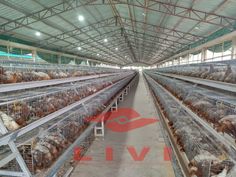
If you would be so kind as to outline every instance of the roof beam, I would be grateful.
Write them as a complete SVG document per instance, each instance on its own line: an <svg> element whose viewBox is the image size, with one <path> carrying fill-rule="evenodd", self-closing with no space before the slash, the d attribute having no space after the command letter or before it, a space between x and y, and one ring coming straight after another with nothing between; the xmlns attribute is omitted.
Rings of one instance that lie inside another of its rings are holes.
<svg viewBox="0 0 236 177"><path fill-rule="evenodd" d="M143 61L144 55L144 50L146 47L145 48L146 44L146 36L148 35L145 35L147 27L147 21L148 15L147 11L148 13L148 8L147 8L149 5L149 0L144 0L144 17L143 28L142 26L143 30L142 41L142 45L141 52L142 50L141 54L141 58Z"/></svg>
<svg viewBox="0 0 236 177"><path fill-rule="evenodd" d="M174 41L170 40L166 40L163 38L157 38L160 40L153 40L154 38L154 36L146 34L144 35L148 37L148 41L146 41L147 43L154 42L157 44L162 44L167 47L169 47L175 49L179 48L183 45L185 45L182 43L177 43L179 42L174 43ZM133 31L131 30L127 30L127 34L135 40L137 39L141 39L142 41L142 37L143 33L138 33L140 32L133 33ZM115 31L111 31L108 33L103 33L108 37L114 37L118 35L120 36L119 30L113 30ZM103 36L99 35L94 35L96 36L92 36L94 40L95 41L97 42L103 39ZM86 45L88 45L93 42L92 41L88 39L84 39L86 40L82 41L83 45L80 46L82 47ZM70 45L66 46L65 47L65 48L70 47ZM83 42L86 41L88 42ZM77 43L72 43L75 44ZM173 47L170 47L171 46Z"/></svg>
<svg viewBox="0 0 236 177"><path fill-rule="evenodd" d="M121 17L118 11L115 6L113 1L109 0L108 0L108 4L110 5L114 16L120 25L121 28L123 32L122 32L124 36L125 40L126 41L129 48L132 54L132 56L131 57L134 62L137 61L136 54L135 56L134 51L131 45L130 44L128 36L125 30L124 25L122 21Z"/></svg>
<svg viewBox="0 0 236 177"><path fill-rule="evenodd" d="M41 21L48 18L71 10L76 8L91 4L97 1L98 0L85 0L81 1L83 2L82 4L80 0L66 0L68 1L63 0L62 2L50 7L48 7L39 11L25 15L25 16L17 18L17 19L9 21L8 22L1 25L0 26L0 34L12 31L21 27L23 27L36 22ZM5 0L3 0L3 2L8 2Z"/></svg>
<svg viewBox="0 0 236 177"><path fill-rule="evenodd" d="M185 33L185 31L183 35L181 35L182 33L177 32L176 34L176 31L172 29L174 28L170 29L169 28L167 33L165 33L163 31L163 34L168 35L171 37L177 38L179 39L180 37L182 41L185 40L183 41L189 42L189 40L191 41L195 40L196 37L191 35L187 35L187 37L183 37ZM165 20L168 20L170 18L168 14L162 14L162 19L157 22L159 25L160 26L166 26L165 24ZM162 32L161 32L162 30L158 30L158 33L156 33L156 36L158 36L162 34ZM149 58L148 57L148 62L150 62L151 58L152 58L156 55L154 53L154 55ZM176 4L177 4L179 0L173 0L173 3ZM167 2L172 3L172 0L167 0ZM157 49L159 50L155 50L157 51L164 50L162 49ZM168 9L173 9L170 7L168 7ZM155 43L154 41L152 45L155 45ZM153 50L150 52L152 53L155 51ZM155 39L156 41L156 38Z"/></svg>
<svg viewBox="0 0 236 177"><path fill-rule="evenodd" d="M108 49L110 48L105 47L108 45L102 41L103 42L98 42L94 41L97 43L101 46L103 46L103 49L104 47L107 52L108 50L107 54L112 55L114 54L114 53L113 53ZM87 6L84 6L84 9L96 20L94 21L98 21L101 19L98 19L96 15L94 15L88 8L87 10ZM121 53L115 53L115 56L116 55L118 56L118 60L120 60L124 62L125 64L126 62L126 60L124 60L122 55L119 54ZM95 29L92 25L93 30L97 32L98 34L102 35L102 34L96 27ZM85 34L86 36L90 36L90 40L94 40L91 36L86 33ZM98 11L97 11L95 7L95 12L96 10L101 17L103 15ZM102 29L107 32L106 28ZM89 20L87 20L89 24L90 23L91 24L89 21Z"/></svg>
<svg viewBox="0 0 236 177"><path fill-rule="evenodd" d="M174 30L183 22L184 18L183 17L179 19L174 26L173 29ZM192 9L194 5L197 0L192 0L190 5L189 9ZM178 39L176 40L178 40L182 39L180 38ZM186 15L188 12L185 12ZM160 54L163 54L164 50L163 52ZM167 54L168 56L171 54ZM154 58L157 56L152 57ZM167 35L166 39L168 37ZM171 7L173 7L172 5Z"/></svg>
<svg viewBox="0 0 236 177"><path fill-rule="evenodd" d="M98 60L97 59L90 55L87 55L87 52L84 56L84 53L79 53L81 54L75 53L73 50L73 52L70 50L64 51L66 50L61 49L61 46L60 49L58 47L60 46L53 44L51 45L53 46L46 46L48 45L44 46L45 45L41 46L47 49L43 49L45 50L49 49L53 51L61 52L72 55L77 55L78 57L91 58L94 60ZM72 46L74 45L72 43L65 40L62 40L63 42L68 43ZM106 60L108 58L104 59L100 59L101 62L111 62ZM35 30L35 29L29 26L27 26L25 27L31 30ZM41 33L49 36L50 36L50 34L43 32ZM91 54L93 52L89 50L88 50ZM33 46L38 47L38 46L33 44ZM4 18L6 20L10 20L5 18ZM111 58L110 56L109 59ZM118 64L120 63L115 63ZM22 48L22 45L21 46ZM29 49L29 46L28 47Z"/></svg>
<svg viewBox="0 0 236 177"><path fill-rule="evenodd" d="M110 27L108 26L114 27L115 21L116 20L112 17L104 20L102 20L97 22L81 28L79 30L78 28L68 31L62 33L46 39L40 41L40 44L42 44L46 42L48 44L54 43L63 39L63 40L67 39L71 37L78 36L82 34L84 34L90 31L93 31L95 27L97 29L105 27Z"/></svg>
<svg viewBox="0 0 236 177"><path fill-rule="evenodd" d="M111 40L111 37L115 37L118 31L119 32L121 31L118 29L116 30L114 30L107 33L102 33L98 35L92 36L90 37L94 40L89 39L91 38L80 40L80 44L79 46L84 49L86 49L85 45L86 47L88 44L90 49L91 49L90 44L95 42L98 43L102 43L104 39L104 36L105 34L108 39L108 43L104 43L104 48L109 49L110 53L112 53L114 52L110 51L110 46L112 46L116 45L115 41L117 40L113 39L115 40ZM120 55L121 60L125 62L126 62L120 52L116 51L114 53L116 53L119 57ZM64 49L68 49L72 47L69 45L68 45L64 47ZM72 44L74 44L74 45L78 44L77 42ZM121 40L124 42L125 42L124 40L120 39Z"/></svg>
<svg viewBox="0 0 236 177"><path fill-rule="evenodd" d="M124 49L123 48L125 49L124 44L127 44L122 41L115 41L118 43L116 45L112 45L113 48L117 47L122 45L124 47L120 47L120 49ZM153 48L154 50L157 49L156 46L150 45L152 44L150 41L146 47L147 51L148 51ZM136 45L136 49L138 47L134 41L136 38L134 37L130 38L133 39L131 41L131 45L135 48ZM174 50L172 48L168 48L171 50L166 50L168 49L164 48L166 46L161 43L159 45L163 46L159 49L165 49L165 50L170 52ZM122 52L122 50L119 50L119 52Z"/></svg>
<svg viewBox="0 0 236 177"><path fill-rule="evenodd" d="M114 5L119 4L128 4L128 5L147 9L151 11L154 11L174 16L190 19L195 21L202 22L223 27L231 27L236 23L236 18L229 17L199 10L191 8L189 8L174 4L157 0L150 0L151 4L147 7L140 3L134 3L130 1L122 0L110 1L109 3L105 2L103 3L97 0L83 0L81 4L80 0L70 0L64 1L55 5L27 15L8 22L1 25L0 28L2 31L0 33L12 31L13 30L48 18L80 7L87 5L99 5L110 4ZM167 7L172 7L172 10L171 10ZM36 18L33 17L38 17Z"/></svg>
<svg viewBox="0 0 236 177"><path fill-rule="evenodd" d="M175 48L169 47L168 48L169 50L166 49L166 45L165 45L161 43L157 43L154 47L151 42L149 42L146 48L148 49L153 48L153 49L157 49L156 46L161 46L160 51L162 49L168 51L175 51ZM139 46L136 46L135 42L134 42L136 38L132 36L130 39L131 39L131 45L132 45L136 48ZM120 45L120 43L124 44L123 41L118 41L119 43ZM118 43L117 45L114 46L118 47ZM153 53L155 53L154 51Z"/></svg>
<svg viewBox="0 0 236 177"><path fill-rule="evenodd" d="M120 29L115 29L115 30L107 32L102 33L97 35L91 35L91 37L93 40L90 39L90 38L86 38L80 41L79 43L81 43L80 47L82 47L86 45L88 45L94 42L99 42L99 40L103 39L104 41L104 36L106 36L108 38L115 35L113 34L117 34L118 31L120 35ZM67 46L65 46L65 48L70 47L69 45ZM113 41L108 41L111 42ZM75 44L77 44L76 42Z"/></svg>
<svg viewBox="0 0 236 177"><path fill-rule="evenodd" d="M201 39L204 37L196 37L188 35L189 36L182 37L186 34L185 33L177 32L172 30L168 28L164 28L149 24L146 24L146 31L152 33L156 34L167 35L171 37L178 38L178 39L181 38L181 39L186 41L187 42L193 41L193 40L197 39ZM126 19L127 23L126 22L126 26L131 26L129 21L130 20ZM139 29L138 27L140 26L138 26L137 29ZM141 25L141 24L142 23L138 24Z"/></svg>
<svg viewBox="0 0 236 177"><path fill-rule="evenodd" d="M166 41L167 42L171 42L174 46L178 44L179 45L185 45L185 43L180 42L176 42L176 41L164 38L160 37L157 37L158 40L159 38L162 42ZM146 32L146 34L139 32L134 32L139 35L138 37L142 37L141 36L144 35L148 37L153 40L155 37L155 36L147 34ZM130 30L127 30L127 32L130 36L131 35L134 33Z"/></svg>
<svg viewBox="0 0 236 177"><path fill-rule="evenodd" d="M25 14L27 17L28 13L23 9L21 9L16 6L9 3L10 2L3 1L2 3L20 12ZM49 26L62 32L63 34L64 30L65 29L62 29L58 26L48 21L45 21L48 19L43 19L42 22ZM113 57L115 57L112 59L117 60L118 60L119 57L116 56L111 53L109 54ZM44 44L39 46L39 47L44 46L51 45L47 43L48 44L42 43ZM70 42L69 43L70 48L72 44L73 47L74 44ZM32 18L37 20L38 18L39 17L34 17ZM79 40L77 41L82 40L76 37L75 38L75 39ZM46 7L44 6L43 6L44 8ZM64 39L63 41L65 41ZM67 40L66 42L68 42ZM106 51L107 53L107 50ZM92 51L91 52L92 54Z"/></svg>
<svg viewBox="0 0 236 177"><path fill-rule="evenodd" d="M147 7L146 7L148 10L162 13L183 18L206 23L214 25L221 27L227 27L232 28L236 21L236 18L221 15L203 11L178 5L158 0L151 0L149 1L154 2ZM136 3L128 2L129 5L138 7L143 8L146 6L140 3ZM115 3L113 4L127 4L127 0L117 0L113 2ZM167 7L172 7L172 9L171 10Z"/></svg>
<svg viewBox="0 0 236 177"><path fill-rule="evenodd" d="M130 20L131 18L131 26L134 33L137 29L136 23L134 22L135 16L134 6L131 10L131 7L127 4L129 15ZM135 39L135 46L138 46L139 48L139 39ZM137 58L138 61L140 58L140 53L138 53ZM122 20L123 22L123 19Z"/></svg>
<svg viewBox="0 0 236 177"><path fill-rule="evenodd" d="M68 31L62 33L48 38L44 40L41 40L40 43L43 44L47 43L48 44L54 43L63 39L65 39L79 35L91 31L95 28L97 29L107 27L115 27L115 18L113 17L106 19L87 26L81 28ZM170 34L170 36L177 37L182 37L185 35L186 38L183 39L190 40L189 38L190 36L192 41L193 39L191 38L198 39L203 38L194 34L186 33L177 30L171 31L171 29L153 25L151 24L147 24L149 30L149 27L153 29L153 32L161 33L166 34ZM126 18L122 18L123 22L126 25L130 26L130 24L131 20ZM139 21L134 21L137 23L143 24Z"/></svg>
<svg viewBox="0 0 236 177"><path fill-rule="evenodd" d="M211 14L215 14L217 10L221 9L228 1L229 0L223 0L218 6L209 13L206 17L207 19L210 15ZM189 30L188 31L189 34L195 27L201 23L201 21L199 22L195 25ZM165 56L165 58L162 58L160 59L161 61L166 60L164 59L170 56ZM159 60L158 61L159 63ZM155 62L156 64L156 61Z"/></svg>

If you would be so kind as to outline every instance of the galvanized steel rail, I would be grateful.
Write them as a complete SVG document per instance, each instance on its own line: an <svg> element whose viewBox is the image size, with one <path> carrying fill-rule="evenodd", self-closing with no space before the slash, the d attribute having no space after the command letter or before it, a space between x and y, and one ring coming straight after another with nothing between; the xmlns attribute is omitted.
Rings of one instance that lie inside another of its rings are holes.
<svg viewBox="0 0 236 177"><path fill-rule="evenodd" d="M51 86L60 84L73 82L86 80L99 78L109 76L115 75L114 73L112 74L104 74L94 75L78 77L74 77L59 79L46 80L38 81L25 82L9 84L0 84L0 93L8 92L13 91L19 91L19 90L35 88L40 87Z"/></svg>
<svg viewBox="0 0 236 177"><path fill-rule="evenodd" d="M158 72L154 72L157 74L169 77L174 78L185 81L191 82L193 83L202 85L207 86L209 87L218 89L231 92L236 93L236 84L234 84L223 82L211 80L198 78L194 77L185 76L173 74L167 74Z"/></svg>

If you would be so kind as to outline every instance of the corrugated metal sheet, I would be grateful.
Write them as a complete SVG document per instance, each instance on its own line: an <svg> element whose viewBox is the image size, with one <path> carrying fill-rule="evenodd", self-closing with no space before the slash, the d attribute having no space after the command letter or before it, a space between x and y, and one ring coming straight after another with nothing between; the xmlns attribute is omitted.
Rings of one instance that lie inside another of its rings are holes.
<svg viewBox="0 0 236 177"><path fill-rule="evenodd" d="M35 42L40 39L35 36L35 31L41 31L42 33L41 39L50 38L50 36L54 36L74 30L77 28L84 30L86 27L104 20L114 17L111 6L102 4L102 1L96 1L101 5L92 5L80 7L60 14L60 16L56 15L40 21L27 25L30 27L21 27L13 31L17 37ZM148 10L147 9L147 14L142 14L146 12L144 8L137 7L130 5L129 9L127 4L120 4L115 6L122 18L131 19L130 12L132 15L134 20L141 22L135 26L138 28L135 31L142 33L165 38L166 37L170 40L177 41L176 37L168 37L164 34L157 34L154 28L147 29L146 31L143 24L146 18L148 24L164 27L171 29L175 28L180 31L191 33L197 35L204 36L213 32L221 28L218 26L202 22L200 23L195 20L179 17L168 14L164 14L165 11L168 12L167 8L161 10L163 12L159 12ZM153 1L148 1L152 8L158 10L158 1L165 3L170 2L178 6L188 8L192 7L198 10L208 12L212 12L227 16L235 17L236 13L235 9L236 5L236 0L228 0L220 9L219 6L224 0L195 0L195 4L192 0L175 0L170 1L164 0ZM100 46L104 37L115 36L110 38L112 39L112 43L118 43L120 39L124 40L124 38L121 34L120 26L117 21L117 26L113 25L113 27L109 26L101 28L96 27L89 30L91 31L86 31L87 35L82 33L82 34L74 36L67 36L66 41L78 44L78 39L86 40L89 38L95 38L100 33L104 35L100 37L100 44L92 40L91 44L86 45L87 48L93 49L96 54L99 50L105 47ZM21 9L27 14L39 11L47 7L51 7L63 2L63 0L7 0L9 1L1 1L6 2L16 6ZM4 5L0 2L0 26L7 22L6 18L10 21L25 16L24 14L8 6ZM134 1L130 0L129 3L133 3L138 6L145 5L144 0ZM55 43L55 44L63 46L69 44L63 41ZM85 19L82 23L78 19L78 15L83 15ZM142 41L139 40L140 45L136 46L132 47L137 49L142 47ZM125 29L133 30L130 23L129 27L125 25ZM108 41L104 46L108 48L111 48ZM116 31L115 33L110 35L110 31ZM181 42L185 42L186 40L177 39ZM176 12L182 11L177 7ZM171 6L165 5L171 10ZM97 47L98 49L91 47L92 45ZM134 41L133 39L129 39L130 41Z"/></svg>
<svg viewBox="0 0 236 177"><path fill-rule="evenodd" d="M17 11L11 8L0 3L0 16L10 20L13 20L24 16L24 14Z"/></svg>
<svg viewBox="0 0 236 177"><path fill-rule="evenodd" d="M48 7L51 7L61 3L63 0L35 0L41 3L42 4L43 4Z"/></svg>
<svg viewBox="0 0 236 177"><path fill-rule="evenodd" d="M67 31L69 31L73 29L74 29L73 24L73 22L71 26L70 22L71 24L70 20L69 23L64 20L58 16L54 16L47 19L50 23L53 23L57 25L61 28L62 28Z"/></svg>
<svg viewBox="0 0 236 177"><path fill-rule="evenodd" d="M1 17L0 18L0 25L1 25L8 22L9 21Z"/></svg>
<svg viewBox="0 0 236 177"><path fill-rule="evenodd" d="M27 12L30 12L31 13L39 11L43 9L44 8L37 3L31 0L9 0L7 1L21 8L23 8L27 10Z"/></svg>
<svg viewBox="0 0 236 177"><path fill-rule="evenodd" d="M50 34L54 36L59 34L62 33L62 32L45 24L44 23L39 21L39 22L34 23L29 25L31 27L35 29L35 31L42 31L42 32Z"/></svg>
<svg viewBox="0 0 236 177"><path fill-rule="evenodd" d="M197 3L195 3L193 7L195 7L193 8L201 11L203 11L210 12L216 8L217 8L220 3L224 1L220 0L209 0L211 1L207 0L209 1L203 0L198 0Z"/></svg>
<svg viewBox="0 0 236 177"><path fill-rule="evenodd" d="M39 37L35 35L36 30L31 29L24 27L14 30L14 33L17 34L18 34L19 38L21 34L22 35L29 38L30 40L31 42L31 40L35 41L36 39L36 41L45 39L49 37L49 36L45 34L41 34L41 36Z"/></svg>

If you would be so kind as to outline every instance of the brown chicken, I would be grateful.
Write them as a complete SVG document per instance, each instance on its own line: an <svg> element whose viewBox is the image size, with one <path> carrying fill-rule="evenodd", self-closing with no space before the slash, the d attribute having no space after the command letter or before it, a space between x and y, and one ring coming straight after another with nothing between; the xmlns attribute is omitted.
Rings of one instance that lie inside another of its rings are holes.
<svg viewBox="0 0 236 177"><path fill-rule="evenodd" d="M4 84L15 83L17 82L17 74L13 72L9 71L7 71L3 74L0 74L0 84Z"/></svg>

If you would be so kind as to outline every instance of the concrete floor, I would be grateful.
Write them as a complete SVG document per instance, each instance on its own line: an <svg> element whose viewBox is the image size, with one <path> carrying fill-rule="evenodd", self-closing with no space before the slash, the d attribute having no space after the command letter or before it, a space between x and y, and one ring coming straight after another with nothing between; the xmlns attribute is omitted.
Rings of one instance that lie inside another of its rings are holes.
<svg viewBox="0 0 236 177"><path fill-rule="evenodd" d="M104 139L98 138L94 141L87 153L87 156L93 157L91 161L87 161L79 162L78 165L72 173L71 177L135 177L175 177L173 169L170 161L164 159L164 153L165 143L162 136L161 129L158 122L151 124L146 126L126 132L116 132L106 129L105 135ZM141 74L137 86L133 87L130 93L126 96L124 101L119 104L119 107L124 108L131 108L138 112L142 117L155 117L157 114L153 103L149 93L144 82L144 78ZM134 161L132 157L127 149L128 146L133 146L136 150L138 155L145 146L150 148L150 150L146 155L143 161ZM106 147L111 147L113 150L113 160L107 162L105 153Z"/></svg>

